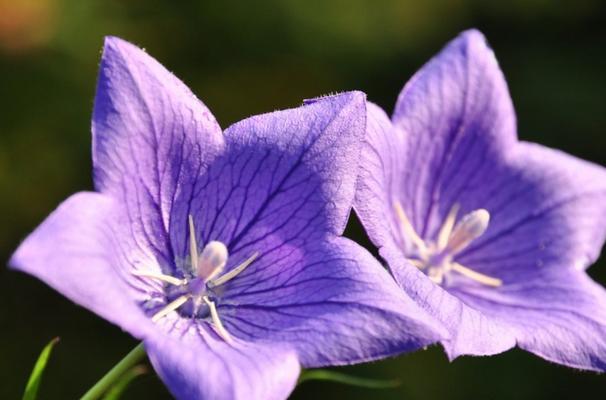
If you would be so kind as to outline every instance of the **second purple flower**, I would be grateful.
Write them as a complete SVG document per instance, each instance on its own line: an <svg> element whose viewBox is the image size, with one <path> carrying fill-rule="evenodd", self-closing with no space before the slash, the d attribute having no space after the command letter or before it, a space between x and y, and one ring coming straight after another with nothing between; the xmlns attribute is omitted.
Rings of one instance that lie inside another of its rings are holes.
<svg viewBox="0 0 606 400"><path fill-rule="evenodd" d="M517 141L514 111L505 81L494 55L480 32L467 30L452 42L413 77L400 94L391 120L375 105L369 104L367 142L362 157L362 169L356 201L356 209L373 242L377 245L402 288L449 330L451 336L442 343L451 359L463 354L485 355L499 353L516 345L552 361L583 369L606 370L606 291L590 279L584 270L598 258L606 233L606 169L540 145Z"/></svg>

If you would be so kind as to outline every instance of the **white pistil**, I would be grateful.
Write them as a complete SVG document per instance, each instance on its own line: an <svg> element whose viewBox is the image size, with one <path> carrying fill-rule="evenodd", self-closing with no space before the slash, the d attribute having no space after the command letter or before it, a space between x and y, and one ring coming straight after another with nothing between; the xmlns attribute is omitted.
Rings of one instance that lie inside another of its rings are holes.
<svg viewBox="0 0 606 400"><path fill-rule="evenodd" d="M213 278L222 272L227 262L228 256L228 251L226 247L223 243L216 241L210 241L204 248L199 258L198 273L198 277L204 278L205 282L212 281Z"/></svg>
<svg viewBox="0 0 606 400"><path fill-rule="evenodd" d="M231 342L231 336L224 327L220 319L214 302L210 300L205 296L202 298L209 308L213 325L217 333L227 342Z"/></svg>
<svg viewBox="0 0 606 400"><path fill-rule="evenodd" d="M191 295L182 295L171 302L161 310L152 317L152 322L157 322L158 321L172 312L176 310L188 301Z"/></svg>
<svg viewBox="0 0 606 400"><path fill-rule="evenodd" d="M402 207L398 201L394 201L394 207L400 223L401 230L404 237L408 238L417 249L418 254L408 260L411 264L422 270L427 269L427 275L435 283L442 284L445 275L450 271L454 271L468 278L485 285L495 287L501 286L503 281L478 272L453 261L454 257L485 232L490 220L490 215L486 209L478 209L466 215L456 224L456 217L460 206L456 203L451 209L439 231L436 242L427 244L416 232L409 221ZM433 261L439 264L432 265Z"/></svg>
<svg viewBox="0 0 606 400"><path fill-rule="evenodd" d="M214 287L219 286L229 281L234 278L241 273L257 258L259 253L257 252L251 256L239 265L233 269L216 279L209 281L209 286Z"/></svg>
<svg viewBox="0 0 606 400"><path fill-rule="evenodd" d="M179 286L185 284L187 281L183 279L179 279L172 276L154 272L150 271L131 271L132 275L158 280L172 285Z"/></svg>
<svg viewBox="0 0 606 400"><path fill-rule="evenodd" d="M447 251L452 255L455 255L464 249L474 240L481 236L487 230L490 219L490 215L486 209L478 209L464 216L454 229L448 240L446 247Z"/></svg>

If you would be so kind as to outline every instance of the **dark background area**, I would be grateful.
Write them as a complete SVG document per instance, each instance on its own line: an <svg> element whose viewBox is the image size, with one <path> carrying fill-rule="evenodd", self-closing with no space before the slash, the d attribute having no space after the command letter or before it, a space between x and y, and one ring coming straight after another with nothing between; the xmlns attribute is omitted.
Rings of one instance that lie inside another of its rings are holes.
<svg viewBox="0 0 606 400"><path fill-rule="evenodd" d="M90 118L103 35L118 35L141 46L186 82L214 113L223 127L250 115L299 105L302 99L336 91L359 89L390 112L403 83L431 56L460 31L473 26L483 31L494 49L507 78L518 115L519 135L522 139L539 142L604 165L606 148L606 3L598 0L554 1L547 0L492 2L481 0L370 1L336 0L238 2L119 0L0 0L0 249L0 259L4 265L17 244L70 193L91 188ZM63 298L32 277L0 268L0 399L19 399L32 366L41 348L54 336L61 336L41 388L41 399L76 399L137 343L129 335ZM374 398L387 399L532 399L606 398L606 376L566 369L517 350L489 358L461 358L450 364L438 347L379 363L341 369L360 376L401 380L401 386L396 390L372 391L319 382L305 383L292 394L294 399ZM152 372L132 383L124 398L169 399L169 395ZM606 264L603 259L589 271L596 280L606 285ZM354 220L347 232L365 245L369 245Z"/></svg>

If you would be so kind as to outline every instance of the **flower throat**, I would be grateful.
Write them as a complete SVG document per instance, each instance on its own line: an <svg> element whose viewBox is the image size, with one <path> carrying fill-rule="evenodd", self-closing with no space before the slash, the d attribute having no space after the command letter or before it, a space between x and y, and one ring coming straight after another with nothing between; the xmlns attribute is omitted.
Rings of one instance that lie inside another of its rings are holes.
<svg viewBox="0 0 606 400"><path fill-rule="evenodd" d="M452 271L472 280L491 287L497 287L503 285L501 280L475 271L455 261L454 258L487 230L491 215L484 209L475 210L464 216L456 223L457 215L459 208L457 204L453 206L441 227L436 241L425 241L417 234L398 201L394 201L394 208L397 215L402 236L411 242L415 250L412 255L407 255L408 260L414 265L425 272L431 280L440 285L445 284L445 279Z"/></svg>
<svg viewBox="0 0 606 400"><path fill-rule="evenodd" d="M244 271L257 257L259 253L255 253L239 265L226 273L222 273L228 261L228 248L220 241L209 241L199 254L194 224L191 214L188 219L189 227L190 267L193 278L189 279L185 278L181 279L170 275L149 271L132 271L133 275L160 281L172 286L176 287L177 296L160 310L152 316L152 321L157 322L171 313L189 304L191 318L197 318L202 308L206 308L214 330L226 341L230 341L231 337L222 324L215 302L211 294L213 289L223 285Z"/></svg>

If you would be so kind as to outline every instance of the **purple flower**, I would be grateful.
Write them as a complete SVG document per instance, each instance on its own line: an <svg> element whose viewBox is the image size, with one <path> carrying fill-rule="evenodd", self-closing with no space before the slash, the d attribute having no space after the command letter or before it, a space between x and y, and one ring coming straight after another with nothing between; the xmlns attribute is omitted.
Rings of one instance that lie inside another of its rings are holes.
<svg viewBox="0 0 606 400"><path fill-rule="evenodd" d="M443 344L451 359L463 354L486 355L502 352L516 345L549 360L577 368L606 370L606 291L589 278L584 270L598 258L606 233L606 169L555 150L517 140L514 111L504 78L482 34L476 31L467 31L460 35L411 79L400 94L391 122L378 106L368 104L368 142L362 152L361 173L355 207L373 242L377 245L402 288L431 314L441 321L451 334Z"/></svg>
<svg viewBox="0 0 606 400"><path fill-rule="evenodd" d="M93 118L93 153L95 192L77 193L65 201L19 248L10 262L14 267L38 277L74 301L86 307L144 341L151 363L177 398L242 399L284 399L294 388L300 368L363 362L419 348L439 339L435 325L398 287L377 261L361 247L341 236L354 198L358 160L365 129L365 96L355 92L325 98L300 108L248 118L222 132L211 113L182 83L143 51L119 39L107 38L103 52Z"/></svg>

